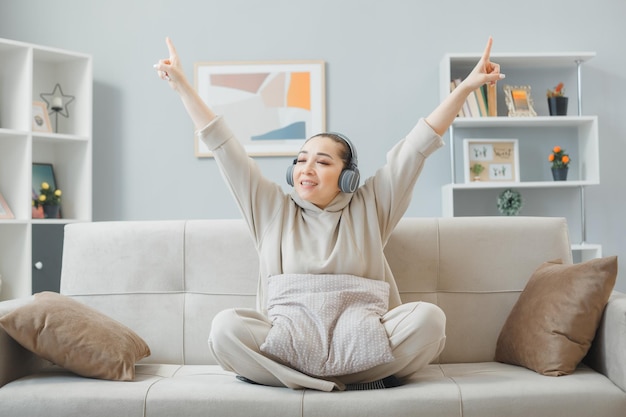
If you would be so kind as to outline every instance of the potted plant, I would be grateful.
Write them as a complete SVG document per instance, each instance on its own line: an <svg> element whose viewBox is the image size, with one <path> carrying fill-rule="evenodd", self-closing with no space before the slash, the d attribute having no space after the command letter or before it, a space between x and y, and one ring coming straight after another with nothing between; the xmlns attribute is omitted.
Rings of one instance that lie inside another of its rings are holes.
<svg viewBox="0 0 626 417"><path fill-rule="evenodd" d="M498 196L497 207L500 213L509 216L517 216L522 208L523 202L521 195L518 191L511 189L506 189Z"/></svg>
<svg viewBox="0 0 626 417"><path fill-rule="evenodd" d="M485 170L484 166L478 163L476 163L471 167L471 171L474 175L473 180L476 181L480 181L480 177L481 173Z"/></svg>
<svg viewBox="0 0 626 417"><path fill-rule="evenodd" d="M43 207L44 214L45 218L58 218L61 201L62 191L58 189L53 190L47 182L42 182L39 196L35 199L33 199L33 204L35 208Z"/></svg>
<svg viewBox="0 0 626 417"><path fill-rule="evenodd" d="M549 111L551 116L558 115L567 115L568 97L564 97L564 85L562 81L553 89L547 89L547 96Z"/></svg>
<svg viewBox="0 0 626 417"><path fill-rule="evenodd" d="M555 146L547 159L551 162L551 168L554 181L563 181L567 179L568 167L570 162L570 158L560 146Z"/></svg>

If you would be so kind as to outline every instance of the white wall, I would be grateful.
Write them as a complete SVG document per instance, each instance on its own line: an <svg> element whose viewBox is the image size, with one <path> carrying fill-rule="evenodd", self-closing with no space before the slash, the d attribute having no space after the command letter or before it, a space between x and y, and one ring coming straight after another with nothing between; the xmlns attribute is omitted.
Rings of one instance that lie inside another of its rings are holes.
<svg viewBox="0 0 626 417"><path fill-rule="evenodd" d="M240 216L211 159L196 159L193 153L193 128L175 94L153 74L152 64L166 55L165 35L173 38L190 78L195 61L249 60L320 59L327 62L327 128L348 134L358 146L362 174L369 175L383 163L386 150L439 102L439 62L446 52L481 52L488 35L495 36L493 52L518 52L595 51L598 55L584 67L585 114L599 114L601 143L601 186L587 188L587 241L603 243L605 255L617 255L626 260L626 183L622 166L626 148L626 56L624 48L626 4L623 0L552 0L528 0L521 2L445 0L436 2L353 0L195 0L105 1L63 0L0 0L0 37L84 52L94 56L94 220L209 218L228 218ZM441 150L428 161L407 216L440 216L440 186L449 182L448 149ZM271 178L282 183L289 158L259 158L263 171ZM626 268L622 268L617 288L626 290ZM542 91L534 99L543 99Z"/></svg>

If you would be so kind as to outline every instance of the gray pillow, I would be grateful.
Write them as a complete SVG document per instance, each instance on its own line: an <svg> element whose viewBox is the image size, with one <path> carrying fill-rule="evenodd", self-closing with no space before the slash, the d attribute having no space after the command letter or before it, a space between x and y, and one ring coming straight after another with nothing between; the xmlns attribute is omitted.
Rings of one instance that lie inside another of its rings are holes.
<svg viewBox="0 0 626 417"><path fill-rule="evenodd" d="M393 360L389 340L381 319L388 310L389 286L386 282L348 275L285 274L270 277L268 281L268 313L273 326L260 350L274 356L290 366L310 375L323 377L345 375L363 371Z"/></svg>

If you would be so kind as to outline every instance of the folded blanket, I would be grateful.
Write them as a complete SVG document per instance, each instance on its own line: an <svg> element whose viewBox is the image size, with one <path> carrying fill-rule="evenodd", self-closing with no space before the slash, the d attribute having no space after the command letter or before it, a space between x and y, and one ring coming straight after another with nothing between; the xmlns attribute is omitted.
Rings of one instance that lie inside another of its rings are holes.
<svg viewBox="0 0 626 417"><path fill-rule="evenodd" d="M273 355L292 367L312 376L336 376L356 373L393 360L387 334L380 319L388 310L389 285L385 282L349 275L284 274L270 277L268 281L268 312L272 327L265 341L260 347L261 351Z"/></svg>

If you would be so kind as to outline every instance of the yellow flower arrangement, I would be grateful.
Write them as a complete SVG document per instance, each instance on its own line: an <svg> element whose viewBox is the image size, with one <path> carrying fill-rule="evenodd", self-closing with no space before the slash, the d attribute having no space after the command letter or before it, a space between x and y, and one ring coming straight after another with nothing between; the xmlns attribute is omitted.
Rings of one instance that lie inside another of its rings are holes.
<svg viewBox="0 0 626 417"><path fill-rule="evenodd" d="M53 206L60 205L61 201L62 191L58 189L53 190L47 182L42 182L40 190L40 194L37 199L33 199L33 205L37 208L41 206Z"/></svg>

